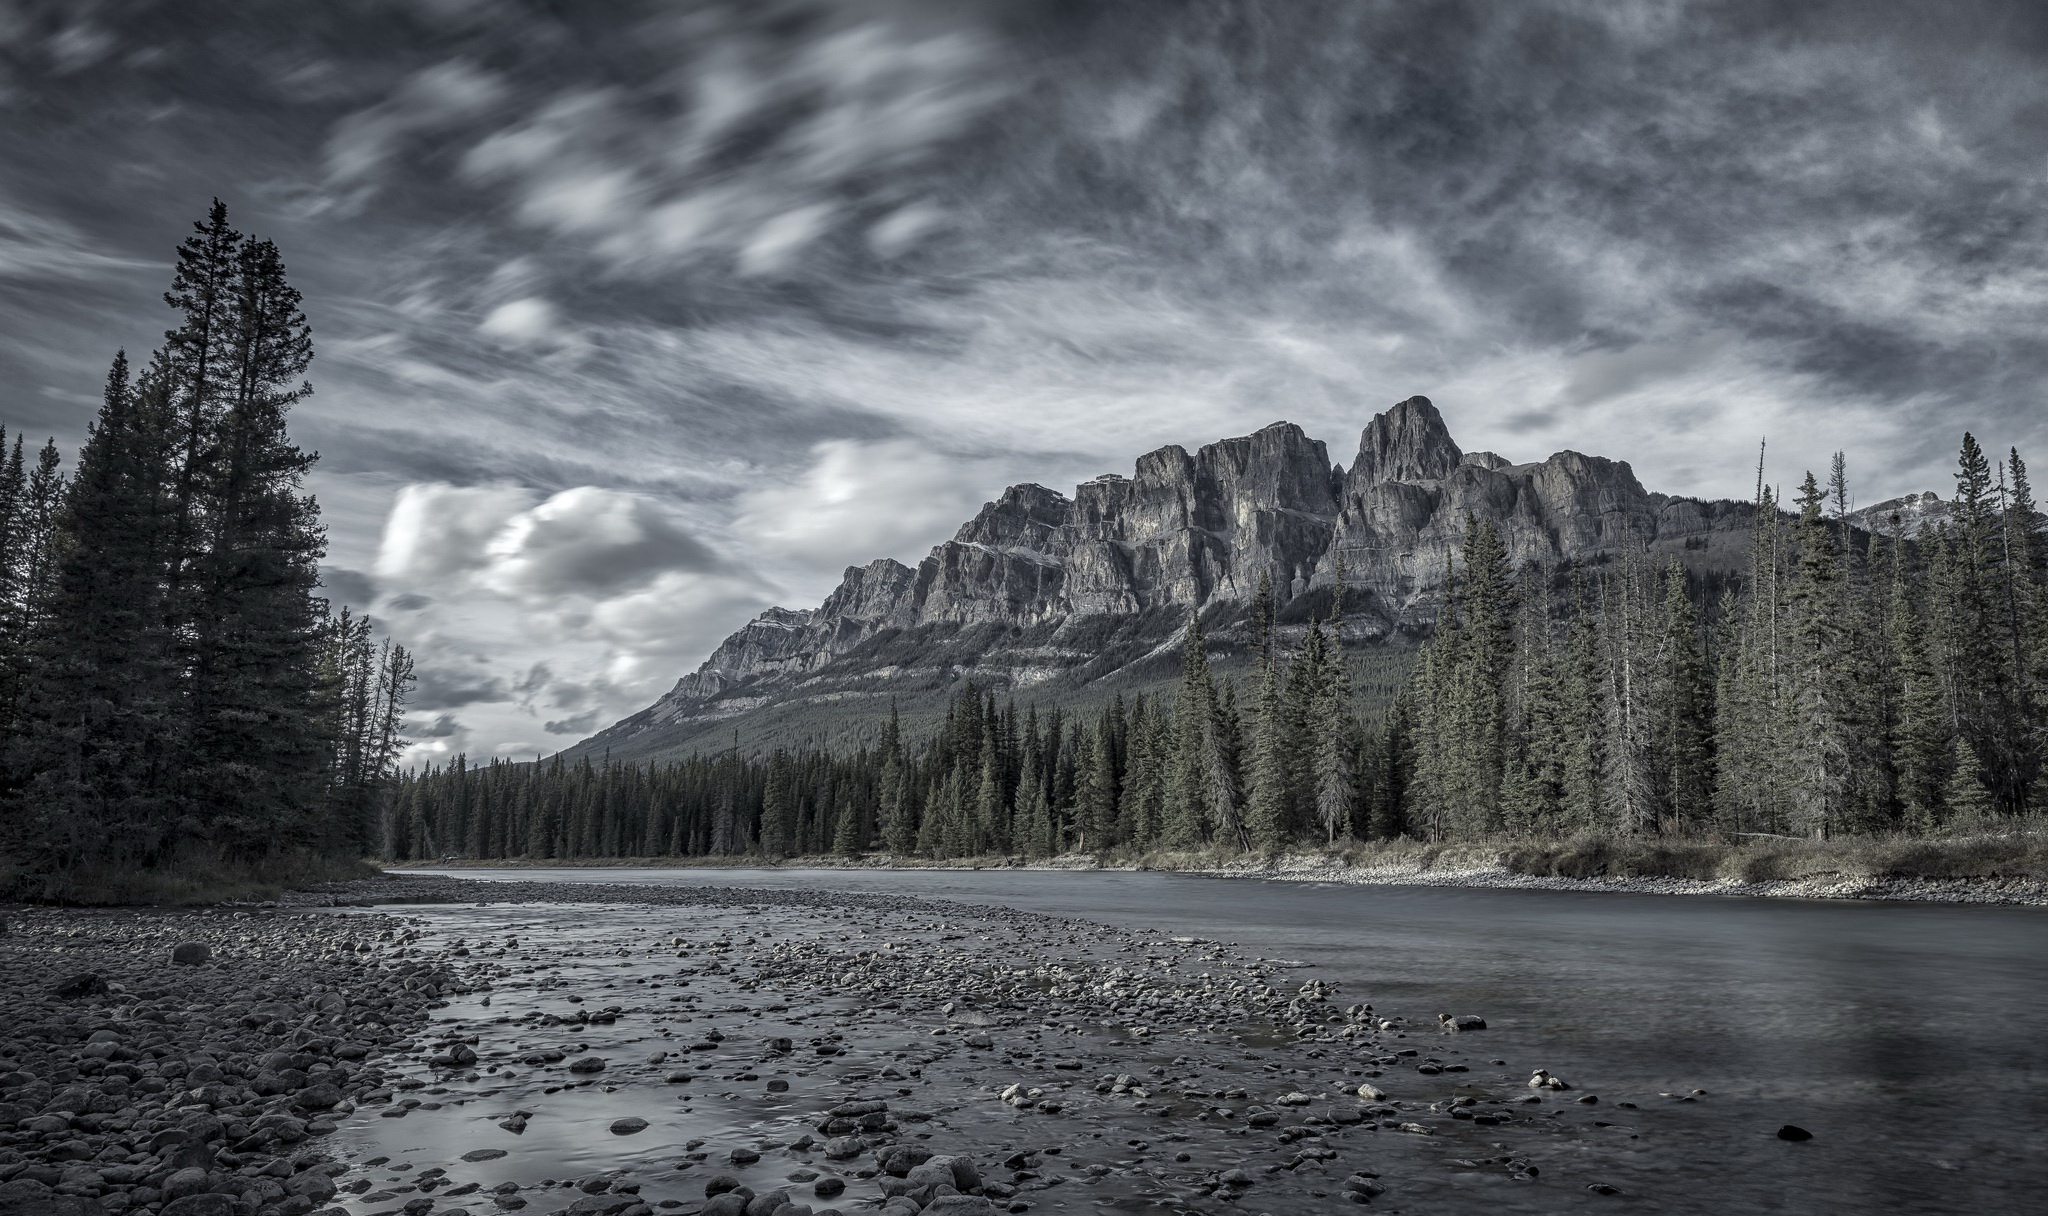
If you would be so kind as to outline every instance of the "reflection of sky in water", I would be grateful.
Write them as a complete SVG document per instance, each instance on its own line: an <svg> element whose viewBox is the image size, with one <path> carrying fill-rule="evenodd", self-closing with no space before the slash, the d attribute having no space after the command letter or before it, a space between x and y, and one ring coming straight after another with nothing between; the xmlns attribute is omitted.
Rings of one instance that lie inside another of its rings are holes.
<svg viewBox="0 0 2048 1216"><path fill-rule="evenodd" d="M2023 1189L2048 1181L2048 1170L2031 1151L2048 1129L2048 1042L2030 1029L2048 999L2048 913L2032 909L1450 889L1333 887L1135 874L609 870L482 872L484 878L844 889L1001 904L1146 931L1223 938L1265 957L1306 959L1340 986L1340 1004L1361 999L1420 1020L1440 1011L1483 1013L1493 1028L1463 1047L1508 1059L1516 1070L1544 1066L1603 1098L1590 1139L1567 1150L1602 1158L1613 1183L1670 1211L1748 1210L1782 1203L1802 1211L1929 1210L2031 1211ZM733 1108L697 1101L688 1115L665 1089L645 1087L604 1094L552 1095L561 1113L533 1120L516 1173L511 1159L486 1165L478 1180L558 1176L662 1158L654 1138L713 1137ZM748 1135L778 1137L778 1106L800 1116L824 1103L769 1102L752 1084ZM1486 1184L1486 1203L1535 1210L1584 1201L1548 1191L1500 1193ZM655 1046L631 1019L582 1033L640 1040L609 1051L635 1061ZM646 1116L655 1126L623 1145L602 1132L613 1117ZM418 1114L368 1129L383 1144L405 1143ZM595 930L618 913L569 907L578 934ZM1787 1121L1813 1129L1814 1143L1788 1146L1770 1134ZM479 1114L460 1121L483 1144L508 1140ZM1697 1103L1658 1097L1708 1090ZM500 1099L463 1108L502 1114ZM586 974L611 974L598 960L585 959ZM434 911L434 918L500 914Z"/></svg>
<svg viewBox="0 0 2048 1216"><path fill-rule="evenodd" d="M481 1033L473 1083L456 1073L411 1071L429 1085L395 1095L441 1105L394 1119L382 1116L383 1104L365 1106L345 1123L331 1144L352 1161L388 1156L391 1163L368 1170L373 1195L414 1179L418 1170L444 1165L454 1188L475 1181L485 1193L450 1197L436 1191L438 1212L464 1205L481 1214L498 1210L488 1191L503 1181L517 1182L533 1216L584 1197L569 1187L533 1190L540 1183L624 1172L648 1202L702 1198L704 1180L730 1173L760 1192L788 1186L801 1201L812 1188L786 1176L807 1168L821 1175L840 1172L816 1153L796 1155L771 1149L748 1167L730 1164L732 1149L788 1145L810 1132L808 1120L840 1098L842 1083L815 1093L810 1061L772 1055L766 1041L781 1035L805 1041L841 1026L840 1016L814 1014L797 1022L765 1009L780 1002L763 999L749 1006L757 1016L733 1012L722 1002L700 1011L690 985L674 983L675 959L649 960L644 948L673 934L689 936L694 946L747 932L744 916L665 913L660 909L577 908L561 921L536 921L533 908L428 909L427 946L517 937L522 948L492 962L510 964L529 951L541 959L538 973L507 976L492 992L453 999L419 1041ZM634 1010L612 1024L523 1026L513 1022L529 1009L566 1017L612 1005ZM407 1192L374 1203L340 1195L357 1212L385 1211L417 1196ZM606 1059L606 1069L592 1076L568 1072L568 1066L586 1055ZM728 1037L712 1052L686 1050L715 1026ZM530 1066L521 1057L550 1048L565 1054L558 1063ZM647 1120L645 1131L614 1135L610 1125L629 1116ZM479 1149L503 1149L503 1158L466 1163L461 1156ZM531 1113L522 1133L498 1125L517 1110ZM846 1175L852 1194L873 1193L873 1186ZM688 1163L685 1147L694 1139L705 1160ZM791 1083L789 1092L768 1092L770 1078ZM692 1073L689 1083L663 1080L677 1070ZM846 1013L848 1003L828 1000L820 1008ZM621 945L635 950L629 959L616 956Z"/></svg>

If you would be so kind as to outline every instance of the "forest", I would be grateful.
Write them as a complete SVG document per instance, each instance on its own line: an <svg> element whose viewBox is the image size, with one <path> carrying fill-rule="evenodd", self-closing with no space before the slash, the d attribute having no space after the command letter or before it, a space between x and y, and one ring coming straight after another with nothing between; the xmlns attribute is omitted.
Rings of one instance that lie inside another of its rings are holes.
<svg viewBox="0 0 2048 1216"><path fill-rule="evenodd" d="M1261 854L1371 840L1562 839L1580 834L1682 840L1981 832L2043 809L2041 772L2048 708L2048 536L2017 450L1996 462L1964 435L1948 517L1912 536L1896 515L1874 533L1852 526L1846 469L1838 454L1825 487L1809 472L1787 510L1759 477L1748 569L1711 600L1680 564L1657 568L1639 553L1563 568L1514 566L1492 521L1468 518L1460 563L1443 573L1445 611L1406 684L1385 708L1362 713L1346 670L1342 582L1328 618L1283 632L1265 587L1235 625L1250 638L1254 675L1236 682L1213 675L1203 617L1190 615L1175 692L1120 700L1086 719L963 686L932 740L906 741L895 720L875 748L742 758L736 749L654 768L604 762L455 764L396 777L379 849L388 859L886 855L932 859L1217 850Z"/></svg>
<svg viewBox="0 0 2048 1216"><path fill-rule="evenodd" d="M115 356L97 417L69 473L54 441L31 456L20 434L0 442L0 690L0 887L20 898L103 899L186 893L244 875L279 880L357 864L377 847L412 674L404 648L374 639L371 623L317 594L326 535L303 481L315 458L291 443L285 416L313 390L303 377L314 355L309 327L275 244L236 232L218 201L179 251L167 301L176 322L144 367Z"/></svg>

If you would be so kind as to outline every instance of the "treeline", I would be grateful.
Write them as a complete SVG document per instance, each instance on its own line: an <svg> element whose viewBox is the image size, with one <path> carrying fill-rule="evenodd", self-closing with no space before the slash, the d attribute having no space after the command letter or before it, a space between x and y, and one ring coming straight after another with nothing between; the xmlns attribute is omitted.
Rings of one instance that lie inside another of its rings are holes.
<svg viewBox="0 0 2048 1216"><path fill-rule="evenodd" d="M275 245L235 232L219 202L180 249L168 301L178 322L139 373L115 357L98 416L69 476L54 442L29 459L18 434L0 466L0 838L11 867L0 882L29 897L62 892L85 876L229 865L248 871L290 857L363 857L377 845L384 785L394 764L412 663L401 647L374 643L367 621L329 610L316 591L326 536L302 480L316 458L293 445L284 424L289 408L312 392L303 377L313 355L310 331Z"/></svg>
<svg viewBox="0 0 2048 1216"><path fill-rule="evenodd" d="M1488 525L1471 525L1453 613L1388 724L1410 786L1403 811L1410 831L1437 838L1504 832L1556 836L1589 829L1626 835L1777 834L1818 837L1982 825L2042 807L2041 767L2048 722L2048 539L2017 450L1996 466L1966 433L1948 518L1912 537L1896 513L1873 533L1850 526L1848 484L1839 453L1826 488L1808 472L1788 514L1760 482L1750 562L1740 591L1697 605L1684 569L1625 559L1598 577L1574 577L1561 619L1528 570L1516 575Z"/></svg>
<svg viewBox="0 0 2048 1216"><path fill-rule="evenodd" d="M1491 521L1468 519L1460 566L1445 573L1445 610L1407 685L1383 712L1357 708L1342 650L1342 573L1331 616L1283 639L1266 586L1238 622L1254 656L1250 679L1215 679L1199 618L1186 629L1180 687L1170 696L1137 696L1086 718L1020 706L969 686L953 698L935 739L908 748L893 716L882 744L847 755L707 756L656 769L592 762L450 767L404 775L395 788L384 846L391 857L570 858L891 853L938 858L1204 848L1255 850L1405 836L1435 840L1596 832L1624 836L1828 835L1977 826L2041 807L2048 694L2048 539L2017 451L1997 466L1965 435L1950 517L1914 536L1896 516L1874 534L1851 526L1847 479L1839 455L1826 489L1808 474L1790 516L1759 482L1751 558L1745 575L1712 601L1678 563L1658 569L1640 552L1580 568L1514 567Z"/></svg>

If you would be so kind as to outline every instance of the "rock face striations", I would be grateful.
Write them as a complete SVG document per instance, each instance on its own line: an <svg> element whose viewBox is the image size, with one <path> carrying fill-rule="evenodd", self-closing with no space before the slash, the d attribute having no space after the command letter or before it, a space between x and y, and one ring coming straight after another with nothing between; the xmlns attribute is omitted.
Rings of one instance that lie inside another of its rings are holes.
<svg viewBox="0 0 2048 1216"><path fill-rule="evenodd" d="M1324 444L1285 421L1190 452L1172 445L1141 456L1131 476L1106 475L1079 486L1071 498L1039 485L1013 485L913 568L887 558L846 570L842 584L815 610L770 609L731 637L659 702L571 750L572 754L608 750L622 758L673 750L739 716L802 704L873 714L879 700L939 689L967 677L986 687L1076 688L1162 658L1191 608L1201 611L1223 645L1263 576L1271 581L1283 623L1328 610L1342 564L1348 639L1354 646L1425 634L1434 620L1442 576L1459 547L1468 513L1494 520L1518 563L1598 562L1630 550L1675 554L1696 570L1728 570L1743 560L1752 507L1646 493L1626 463L1565 451L1537 464L1514 464L1491 453L1463 453L1429 399L1415 396L1370 419L1349 470L1333 465Z"/></svg>

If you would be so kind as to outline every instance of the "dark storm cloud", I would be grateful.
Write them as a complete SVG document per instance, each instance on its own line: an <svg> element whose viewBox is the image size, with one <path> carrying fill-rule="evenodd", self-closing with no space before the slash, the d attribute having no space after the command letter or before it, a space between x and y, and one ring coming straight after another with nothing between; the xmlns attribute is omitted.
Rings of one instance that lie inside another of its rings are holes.
<svg viewBox="0 0 2048 1216"><path fill-rule="evenodd" d="M337 577L396 613L434 679L427 696L472 710L436 746L517 751L636 707L771 595L811 602L847 562L917 553L1008 479L1057 483L1116 468L1160 442L1201 442L1289 416L1330 441L1338 460L1370 411L1419 391L1440 401L1462 441L1524 461L1568 445L1627 459L1661 490L1741 494L1758 435L1797 470L1845 443L1868 498L1937 487L1959 430L2039 448L2048 257L2048 9L2033 3L1234 2L1128 2L355 0L312 6L278 0L0 0L0 422L78 439L111 351L160 341L167 254L213 194L283 247L316 329L318 395L298 409L294 434L316 449Z"/></svg>

